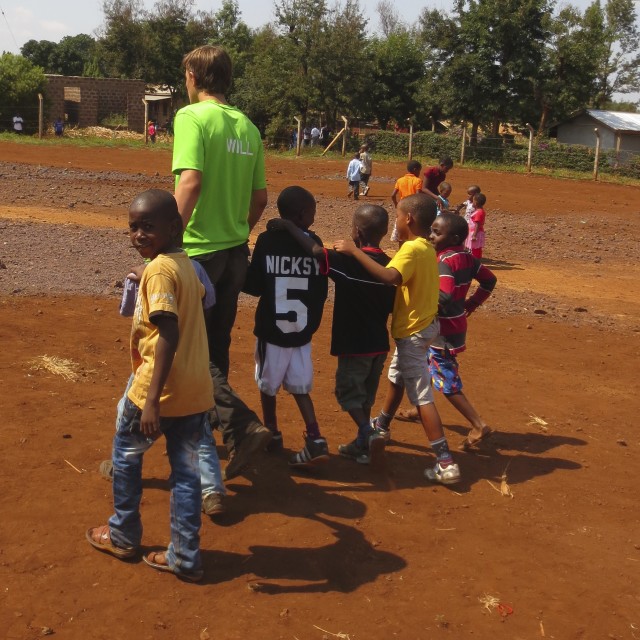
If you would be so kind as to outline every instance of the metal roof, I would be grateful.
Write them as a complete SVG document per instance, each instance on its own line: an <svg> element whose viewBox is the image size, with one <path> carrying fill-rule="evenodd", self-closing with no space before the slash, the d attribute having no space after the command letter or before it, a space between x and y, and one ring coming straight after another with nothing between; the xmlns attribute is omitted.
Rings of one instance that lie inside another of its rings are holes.
<svg viewBox="0 0 640 640"><path fill-rule="evenodd" d="M616 131L625 131L640 132L640 114L635 113L619 112L587 109L586 113L604 125Z"/></svg>

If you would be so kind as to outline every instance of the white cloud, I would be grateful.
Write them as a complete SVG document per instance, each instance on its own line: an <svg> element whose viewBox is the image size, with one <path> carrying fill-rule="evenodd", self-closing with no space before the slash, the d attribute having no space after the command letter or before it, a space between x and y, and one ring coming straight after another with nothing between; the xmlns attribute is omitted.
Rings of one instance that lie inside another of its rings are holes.
<svg viewBox="0 0 640 640"><path fill-rule="evenodd" d="M68 34L71 32L71 28L64 23L58 21L50 20L40 20L39 23L40 29L45 33L51 35L56 35L63 36Z"/></svg>

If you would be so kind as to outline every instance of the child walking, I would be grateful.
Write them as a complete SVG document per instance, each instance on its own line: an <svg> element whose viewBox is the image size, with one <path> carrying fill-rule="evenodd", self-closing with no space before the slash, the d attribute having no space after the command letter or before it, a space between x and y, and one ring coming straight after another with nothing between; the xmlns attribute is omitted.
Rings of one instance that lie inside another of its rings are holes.
<svg viewBox="0 0 640 640"><path fill-rule="evenodd" d="M343 411L347 411L357 427L356 437L351 443L338 445L340 455L365 464L377 465L384 450L384 438L370 424L371 413L385 361L390 347L386 321L393 308L395 289L384 285L369 274L355 258L333 250L328 250L315 242L290 221L276 220L268 224L287 229L306 251L319 261L322 273L328 274L335 284L335 298L332 323L331 354L338 357L335 387L335 395ZM358 207L353 215L352 240L367 256L383 267L391 260L378 246L388 230L388 214L382 206L366 204Z"/></svg>
<svg viewBox="0 0 640 640"><path fill-rule="evenodd" d="M368 144L364 143L360 148L360 153L359 157L360 163L360 181L363 185L362 190L362 195L365 196L369 193L369 182L372 172L372 167L373 161L370 153Z"/></svg>
<svg viewBox="0 0 640 640"><path fill-rule="evenodd" d="M466 349L467 318L490 296L497 282L496 276L477 259L464 249L464 242L468 234L468 226L463 217L449 213L444 213L436 218L431 228L430 240L437 253L440 278L439 307L440 335L429 348L429 365L433 387L443 393L447 399L471 424L472 429L461 445L462 450L470 450L494 433L481 417L462 391L463 385L459 375L457 355ZM413 409L407 412L398 412L396 419L418 421L417 413ZM480 284L471 297L467 298L471 283L474 279Z"/></svg>
<svg viewBox="0 0 640 640"><path fill-rule="evenodd" d="M424 431L437 458L435 466L425 469L425 475L430 481L453 485L461 480L459 468L453 460L434 401L427 359L428 348L439 333L437 314L438 298L438 272L435 251L427 239L437 212L435 201L425 194L417 194L401 200L397 210L397 228L399 239L403 244L392 260L384 267L372 260L351 241L343 240L336 243L336 249L354 256L369 273L385 284L397 286L392 317L391 332L396 344L395 352L388 372L389 386L382 410L371 424L386 438L390 437L390 424L400 404L405 390L411 403L417 408Z"/></svg>
<svg viewBox="0 0 640 640"><path fill-rule="evenodd" d="M139 509L142 493L142 462L144 454L161 434L165 436L170 466L171 541L166 550L150 552L143 557L145 563L158 570L170 572L187 581L199 581L203 576L199 546L199 531L201 523L201 486L198 459L199 442L205 432L213 391L208 369L207 341L201 300L205 292L186 254L180 247L182 224L175 199L169 193L155 189L144 192L135 198L129 209L129 232L132 244L143 258L150 260L142 275L132 324L131 345L132 375L119 405L113 448L113 482L114 512L107 525L87 529L86 538L93 547L122 559L136 555L142 539L142 526Z"/></svg>
<svg viewBox="0 0 640 640"><path fill-rule="evenodd" d="M265 425L272 432L272 439L268 446L269 451L282 449L283 441L276 414L276 395L280 386L293 395L305 424L304 447L290 459L289 466L296 468L310 468L329 460L327 442L320 432L310 394L313 383L313 369L311 357L311 338L319 327L327 294L327 278L322 273L319 261L310 256L287 231L269 228L258 236L243 291L260 298L256 311L254 334L256 338L255 360L256 364L255 375L260 393ZM281 217L291 222L321 247L323 242L308 229L314 223L317 202L310 192L296 185L283 189L277 200L277 206Z"/></svg>
<svg viewBox="0 0 640 640"><path fill-rule="evenodd" d="M361 172L360 153L356 152L353 157L348 166L346 175L349 185L349 190L347 196L349 197L353 196L355 200L359 200L359 188L361 177Z"/></svg>
<svg viewBox="0 0 640 640"><path fill-rule="evenodd" d="M472 200L474 209L469 215L465 217L467 221L469 230L469 234L465 241L465 246L475 258L481 259L483 254L483 248L485 244L485 233L484 229L486 217L486 213L483 207L486 202L486 195L479 193L473 196Z"/></svg>

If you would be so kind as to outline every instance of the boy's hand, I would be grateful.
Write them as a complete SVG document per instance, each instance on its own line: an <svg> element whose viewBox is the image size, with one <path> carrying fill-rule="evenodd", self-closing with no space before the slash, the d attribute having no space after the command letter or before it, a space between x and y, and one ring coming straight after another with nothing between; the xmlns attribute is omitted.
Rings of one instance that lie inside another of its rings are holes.
<svg viewBox="0 0 640 640"><path fill-rule="evenodd" d="M290 220L286 220L281 218L275 218L268 221L266 229L270 231L277 230L287 230L291 226L295 226Z"/></svg>
<svg viewBox="0 0 640 640"><path fill-rule="evenodd" d="M344 253L348 255L353 255L357 248L355 244L352 239L343 239L341 240L337 240L334 244L334 249L339 252Z"/></svg>
<svg viewBox="0 0 640 640"><path fill-rule="evenodd" d="M135 282L140 282L143 273L147 265L145 264L135 266L127 275L127 278Z"/></svg>
<svg viewBox="0 0 640 640"><path fill-rule="evenodd" d="M159 401L146 400L141 416L140 424L140 428L143 434L147 437L156 438L160 436L160 408Z"/></svg>

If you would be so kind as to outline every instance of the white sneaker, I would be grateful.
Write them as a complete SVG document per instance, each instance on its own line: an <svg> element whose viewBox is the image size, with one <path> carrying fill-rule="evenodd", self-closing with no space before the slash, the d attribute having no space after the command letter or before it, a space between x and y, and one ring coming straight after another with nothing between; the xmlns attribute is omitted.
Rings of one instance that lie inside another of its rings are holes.
<svg viewBox="0 0 640 640"><path fill-rule="evenodd" d="M425 469L424 474L427 479L432 482L435 482L446 485L458 483L461 479L459 467L457 464L453 463L443 468L438 461L434 467Z"/></svg>

